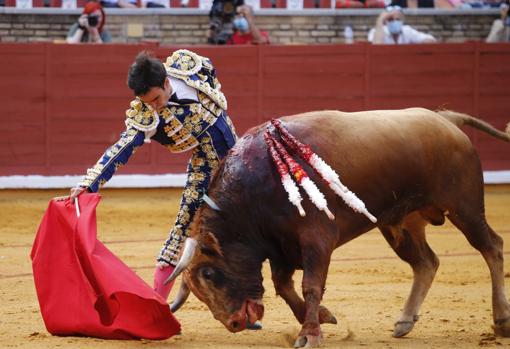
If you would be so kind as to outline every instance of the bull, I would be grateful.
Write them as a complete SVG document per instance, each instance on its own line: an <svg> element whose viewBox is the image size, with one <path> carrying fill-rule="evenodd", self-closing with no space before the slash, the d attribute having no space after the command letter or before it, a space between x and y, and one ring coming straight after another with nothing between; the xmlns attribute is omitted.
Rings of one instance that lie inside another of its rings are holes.
<svg viewBox="0 0 510 349"><path fill-rule="evenodd" d="M192 291L231 332L243 331L247 320L251 323L263 317L262 263L268 258L276 293L286 301L302 327L294 347L317 347L322 341L320 323L336 323L335 317L321 302L332 252L338 247L374 228L378 228L397 255L412 266L413 280L411 290L393 332L393 337L402 337L411 331L418 318L419 309L432 283L440 262L426 241L425 229L428 224L443 225L446 217L463 233L471 245L480 252L489 267L492 283L492 305L495 334L510 336L510 307L504 291L503 241L485 221L483 175L479 157L471 142L458 126L468 124L503 140L510 141L510 124L505 133L480 120L459 112L414 109L346 113L335 111L319 111L281 118L282 123L297 138L308 144L341 176L343 183L361 199L377 219L376 224L355 212L323 185L318 185L326 197L335 218L331 221L307 200L303 205L307 215L302 218L288 200L277 171L268 153L263 137L267 124L252 128L241 138L221 164L209 187L210 205L203 205L194 220L191 236L187 241L181 258L170 280L183 272L183 283L172 309L177 310ZM303 269L302 299L294 289L293 276L296 269ZM310 174L315 183L320 183L320 178Z"/></svg>

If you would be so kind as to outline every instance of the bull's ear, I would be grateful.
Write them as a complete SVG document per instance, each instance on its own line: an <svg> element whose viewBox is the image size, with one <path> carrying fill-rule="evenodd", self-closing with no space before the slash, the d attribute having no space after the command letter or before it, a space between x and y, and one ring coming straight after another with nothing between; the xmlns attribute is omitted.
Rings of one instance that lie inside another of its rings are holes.
<svg viewBox="0 0 510 349"><path fill-rule="evenodd" d="M200 239L200 243L199 245L202 253L212 256L216 255L217 256L223 256L223 254L219 243L217 239L213 233L212 232L208 232L206 233L201 235Z"/></svg>

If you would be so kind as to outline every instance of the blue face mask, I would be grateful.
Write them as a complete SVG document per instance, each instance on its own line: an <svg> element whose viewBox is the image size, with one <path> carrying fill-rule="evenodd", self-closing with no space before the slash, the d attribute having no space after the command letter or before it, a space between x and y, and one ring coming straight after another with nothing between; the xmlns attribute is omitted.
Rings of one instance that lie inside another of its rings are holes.
<svg viewBox="0 0 510 349"><path fill-rule="evenodd" d="M236 29L243 33L245 33L249 31L249 26L248 22L245 17L238 17L234 19L233 24Z"/></svg>
<svg viewBox="0 0 510 349"><path fill-rule="evenodd" d="M403 22L400 20L394 20L387 23L387 27L390 33L393 34L400 34L402 31Z"/></svg>

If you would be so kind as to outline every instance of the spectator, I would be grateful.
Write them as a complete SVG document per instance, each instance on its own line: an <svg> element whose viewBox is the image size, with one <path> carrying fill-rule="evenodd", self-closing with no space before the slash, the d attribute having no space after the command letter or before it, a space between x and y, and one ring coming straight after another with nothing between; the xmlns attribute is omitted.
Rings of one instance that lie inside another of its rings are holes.
<svg viewBox="0 0 510 349"><path fill-rule="evenodd" d="M137 4L137 0L101 0L100 2L103 7L106 8L134 8L138 7Z"/></svg>
<svg viewBox="0 0 510 349"><path fill-rule="evenodd" d="M431 35L418 31L410 26L404 24L404 15L401 8L398 6L389 6L379 16L376 21L376 26L370 30L367 40L375 44L402 44L427 43L436 42L436 39Z"/></svg>
<svg viewBox="0 0 510 349"><path fill-rule="evenodd" d="M236 17L233 22L234 28L234 32L231 38L227 43L237 45L250 44L269 44L269 37L267 31L261 31L257 26L254 19L253 10L250 6L246 5L240 5L237 10L238 15Z"/></svg>
<svg viewBox="0 0 510 349"><path fill-rule="evenodd" d="M209 15L209 25L210 25L207 36L207 42L211 44L216 44L220 45L225 44L230 40L233 34L233 22L238 7L244 4L244 0L214 0Z"/></svg>
<svg viewBox="0 0 510 349"><path fill-rule="evenodd" d="M71 26L68 32L66 39L67 43L98 43L111 42L111 35L105 27L105 14L103 8L99 3L91 1L85 4L82 14L78 19L78 21Z"/></svg>
<svg viewBox="0 0 510 349"><path fill-rule="evenodd" d="M510 4L508 0L500 5L500 19L497 19L493 22L490 33L486 39L486 42L492 43L497 42L506 42L510 41L510 17L508 16Z"/></svg>

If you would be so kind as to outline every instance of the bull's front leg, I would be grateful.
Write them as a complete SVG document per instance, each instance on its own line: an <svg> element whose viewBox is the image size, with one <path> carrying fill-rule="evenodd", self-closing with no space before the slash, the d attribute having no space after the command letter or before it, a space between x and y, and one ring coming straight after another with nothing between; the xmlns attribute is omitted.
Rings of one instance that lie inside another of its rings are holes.
<svg viewBox="0 0 510 349"><path fill-rule="evenodd" d="M297 293L294 286L293 275L296 269L289 267L288 263L279 263L272 260L270 262L273 281L277 295L281 296L289 306L297 320L302 324L304 323L306 310L304 301ZM336 319L327 308L321 305L319 308L319 324L325 323L338 324Z"/></svg>
<svg viewBox="0 0 510 349"><path fill-rule="evenodd" d="M311 246L309 245L304 247L302 252L303 260L303 274L302 287L305 304L305 316L302 328L296 341L293 347L316 347L320 345L322 341L322 334L319 319L319 309L324 291L328 268L330 260L330 254L317 246Z"/></svg>

